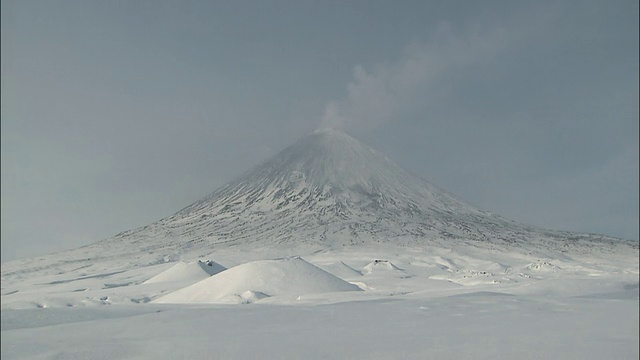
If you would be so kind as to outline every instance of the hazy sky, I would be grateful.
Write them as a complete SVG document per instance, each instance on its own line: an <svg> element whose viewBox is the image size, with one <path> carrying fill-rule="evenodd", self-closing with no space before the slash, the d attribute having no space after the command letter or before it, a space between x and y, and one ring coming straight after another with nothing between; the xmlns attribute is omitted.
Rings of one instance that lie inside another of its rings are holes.
<svg viewBox="0 0 640 360"><path fill-rule="evenodd" d="M2 0L1 11L1 177L1 216L2 261L78 247L166 217L216 189L318 127L329 126L340 128L384 153L404 167L449 190L474 205L529 224L558 229L605 234L637 240L639 224L638 92L639 64L638 0L568 1L108 1Z"/></svg>

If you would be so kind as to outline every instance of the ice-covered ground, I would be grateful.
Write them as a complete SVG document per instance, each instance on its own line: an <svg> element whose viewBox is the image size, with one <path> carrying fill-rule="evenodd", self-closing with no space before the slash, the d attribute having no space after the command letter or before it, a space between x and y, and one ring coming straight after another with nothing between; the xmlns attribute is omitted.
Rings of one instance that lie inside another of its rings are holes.
<svg viewBox="0 0 640 360"><path fill-rule="evenodd" d="M413 359L543 358L584 359L637 359L639 342L638 258L636 253L599 256L551 254L547 257L473 249L458 250L434 248L407 249L387 248L351 248L273 260L275 254L249 254L228 250L209 255L211 267L195 258L133 268L119 268L117 264L79 265L77 270L60 272L45 266L38 276L4 272L2 280L2 359L26 358L31 359L177 359L181 358L242 359L320 358Z"/></svg>

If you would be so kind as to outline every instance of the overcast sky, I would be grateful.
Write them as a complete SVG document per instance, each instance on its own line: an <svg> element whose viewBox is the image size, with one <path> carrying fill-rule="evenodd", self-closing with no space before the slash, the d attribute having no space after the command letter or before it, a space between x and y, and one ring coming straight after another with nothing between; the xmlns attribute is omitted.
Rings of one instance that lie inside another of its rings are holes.
<svg viewBox="0 0 640 360"><path fill-rule="evenodd" d="M401 165L479 207L525 223L555 229L599 233L637 240L639 224L638 94L639 62L638 0L562 1L109 1L2 0L1 15L2 104L1 113L1 215L2 261L54 252L94 242L168 216L204 196L322 125L342 129L382 152Z"/></svg>

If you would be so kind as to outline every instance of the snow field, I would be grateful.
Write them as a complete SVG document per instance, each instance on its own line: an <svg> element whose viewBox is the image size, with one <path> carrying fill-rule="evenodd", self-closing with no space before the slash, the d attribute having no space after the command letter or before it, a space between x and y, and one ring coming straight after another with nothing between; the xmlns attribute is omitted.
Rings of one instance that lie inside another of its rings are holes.
<svg viewBox="0 0 640 360"><path fill-rule="evenodd" d="M383 359L393 358L494 359L531 358L578 359L636 359L638 355L638 265L636 256L618 257L538 256L470 249L364 247L337 251L307 252L306 256L271 260L255 260L262 252L217 251L213 254L198 254L192 258L212 258L230 268L210 276L199 262L172 262L133 268L119 268L117 263L97 264L62 273L43 271L39 277L2 277L2 359L54 359L58 358L119 359L165 359L207 357L223 359L277 359L320 358Z"/></svg>

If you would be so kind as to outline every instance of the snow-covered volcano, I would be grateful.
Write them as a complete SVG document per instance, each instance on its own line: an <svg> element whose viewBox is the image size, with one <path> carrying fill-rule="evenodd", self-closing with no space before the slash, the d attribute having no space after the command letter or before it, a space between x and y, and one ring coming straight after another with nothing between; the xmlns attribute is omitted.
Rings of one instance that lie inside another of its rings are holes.
<svg viewBox="0 0 640 360"><path fill-rule="evenodd" d="M581 235L552 231L541 231L474 208L419 177L402 169L383 155L343 132L325 128L310 134L282 151L273 158L204 198L169 217L143 228L118 234L112 241L116 243L134 241L144 244L147 249L203 246L216 248L232 246L266 247L273 246L292 248L301 245L315 245L321 248L332 248L359 244L390 243L401 245L412 245L437 241L452 241L459 240L506 246L538 245L563 248L575 244L577 240L604 239L600 236Z"/></svg>
<svg viewBox="0 0 640 360"><path fill-rule="evenodd" d="M174 215L151 226L126 235L151 233L158 228L170 231L172 236L181 237L192 243L204 242L244 244L255 241L265 244L275 244L309 242L330 246L375 241L397 241L428 236L466 235L483 236L481 231L473 231L472 222L503 222L498 218L476 210L418 177L405 171L379 153L346 134L335 130L322 130L305 137L262 165Z"/></svg>
<svg viewBox="0 0 640 360"><path fill-rule="evenodd" d="M605 251L620 240L601 236L535 229L474 208L421 178L401 168L381 154L346 134L335 130L322 130L310 134L282 151L270 160L173 215L141 228L123 232L110 239L70 251L46 257L46 264L65 263L61 271L76 264L110 258L120 260L123 266L151 264L177 260L187 253L190 260L224 249L242 250L273 249L278 257L362 245L382 245L421 247L433 245L448 248L467 246L531 252L537 249L566 251L598 248ZM3 274L14 272L11 268L26 268L19 261L3 265Z"/></svg>

